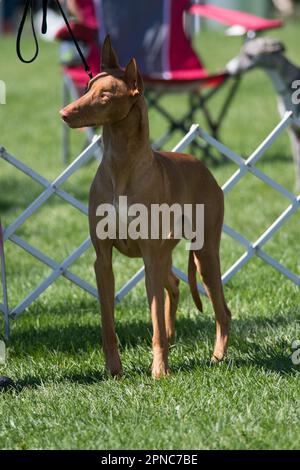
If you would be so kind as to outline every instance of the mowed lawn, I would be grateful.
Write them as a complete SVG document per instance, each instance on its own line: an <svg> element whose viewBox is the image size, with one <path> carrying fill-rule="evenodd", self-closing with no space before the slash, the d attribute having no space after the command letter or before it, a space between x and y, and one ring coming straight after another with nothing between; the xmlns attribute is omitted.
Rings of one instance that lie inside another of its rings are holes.
<svg viewBox="0 0 300 470"><path fill-rule="evenodd" d="M0 394L0 448L15 449L49 448L110 449L130 448L167 449L264 449L277 448L296 449L300 446L299 368L290 360L292 340L300 339L300 291L295 285L256 257L234 277L224 289L233 315L232 335L227 360L216 366L211 366L209 360L214 341L214 316L209 302L204 298L204 314L199 314L192 302L187 286L182 283L177 323L177 341L170 354L171 377L158 381L152 380L150 372L151 356L151 326L143 281L116 308L117 329L124 369L124 378L115 381L105 375L101 343L99 310L97 301L63 278L54 284L13 323L7 364L0 367L0 374L10 375L17 383L17 391ZM61 172L61 125L58 114L61 101L61 81L55 44L42 44L39 59L32 65L21 64L16 58L14 39L0 39L0 78L7 84L7 104L0 107L0 145L50 180ZM246 157L253 151L278 122L275 99L270 83L262 71L254 71L245 76L222 131L222 139L229 147ZM88 227L86 218L57 197L53 197L17 231L18 235L59 262L87 237ZM247 175L226 198L226 222L253 242L290 203L253 176ZM6 227L41 193L41 187L0 160L0 210L3 223ZM52 271L8 241L6 248L10 306L14 306ZM299 276L300 270L300 213L297 213L264 248L267 252ZM294 192L294 171L288 139L284 133L268 151L258 167L290 190ZM196 45L211 71L216 71L238 52L242 39L224 37L221 32L206 32L197 38ZM93 161L76 173L63 187L87 204L87 195L97 164ZM289 57L299 62L299 23L294 22L271 34L285 40ZM116 254L114 263L117 289L141 266L140 260L130 260ZM221 252L223 273L243 252L243 248L224 235ZM94 254L90 249L72 268L73 272L94 284L93 264ZM218 181L222 184L236 170L232 163L215 167L207 160ZM186 96L172 96L165 99L169 109L177 116L186 109ZM72 130L72 156L76 156L84 145L83 135ZM187 266L187 253L181 244L173 262L184 270ZM150 112L152 135L158 135L165 125L158 116ZM166 148L170 148L180 140L178 134ZM25 53L30 53L29 39L24 46ZM217 109L221 94L211 104Z"/></svg>

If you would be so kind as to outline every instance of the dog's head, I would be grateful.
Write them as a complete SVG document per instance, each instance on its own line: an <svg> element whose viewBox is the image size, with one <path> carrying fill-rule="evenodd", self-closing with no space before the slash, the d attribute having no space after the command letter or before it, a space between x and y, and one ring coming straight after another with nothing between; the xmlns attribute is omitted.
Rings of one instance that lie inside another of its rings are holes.
<svg viewBox="0 0 300 470"><path fill-rule="evenodd" d="M275 68L278 61L278 55L285 51L283 43L278 40L271 38L256 38L245 43L241 50L240 54L229 62L226 66L228 73L232 75L237 75L256 67Z"/></svg>
<svg viewBox="0 0 300 470"><path fill-rule="evenodd" d="M88 85L86 93L77 100L70 104L60 111L61 117L68 126L72 128L90 127L99 126L107 123L111 124L120 121L126 117L139 96L143 93L143 82L135 60L131 59L124 71L119 65L117 56L111 44L110 36L107 36L103 44L102 51L102 61L101 68L102 72L91 80Z"/></svg>

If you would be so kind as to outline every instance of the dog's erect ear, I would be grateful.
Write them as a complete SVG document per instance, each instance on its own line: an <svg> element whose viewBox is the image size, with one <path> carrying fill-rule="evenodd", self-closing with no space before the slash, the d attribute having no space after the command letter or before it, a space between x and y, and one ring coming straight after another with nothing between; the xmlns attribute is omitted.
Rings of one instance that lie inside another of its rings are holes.
<svg viewBox="0 0 300 470"><path fill-rule="evenodd" d="M105 38L102 48L101 59L101 70L110 69L115 69L120 68L117 56L112 46L110 37L108 34Z"/></svg>
<svg viewBox="0 0 300 470"><path fill-rule="evenodd" d="M129 89L129 93L131 96L135 96L139 94L142 94L144 90L143 80L141 75L138 69L136 61L133 57L127 65L125 71L125 80L127 84Z"/></svg>

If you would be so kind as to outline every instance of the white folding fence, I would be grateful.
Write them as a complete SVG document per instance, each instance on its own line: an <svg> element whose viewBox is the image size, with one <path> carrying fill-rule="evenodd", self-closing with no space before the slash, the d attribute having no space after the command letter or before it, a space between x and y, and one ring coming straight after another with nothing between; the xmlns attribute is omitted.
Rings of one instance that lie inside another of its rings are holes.
<svg viewBox="0 0 300 470"><path fill-rule="evenodd" d="M63 276L76 285L98 299L97 289L70 271L71 265L90 247L91 242L89 237L64 260L58 263L30 244L16 234L19 227L54 194L87 216L88 209L84 204L61 188L62 184L92 157L99 148L101 141L101 136L95 136L93 142L52 182L43 177L8 153L4 148L0 148L0 157L8 163L41 185L44 189L38 197L8 226L2 231L0 223L0 249L1 271L3 294L3 303L0 303L0 311L4 313L5 325L5 336L9 337L9 320L19 315L41 295L58 277ZM172 151L182 151L196 138L201 138L237 165L239 169L227 180L222 189L226 195L247 173L250 173L278 192L289 201L289 205L275 221L253 243L224 223L223 232L245 247L245 252L222 276L223 284L227 283L248 261L256 255L300 287L300 277L292 272L264 251L263 247L296 211L300 205L300 195L296 196L288 190L254 166L280 134L293 122L300 126L300 121L293 118L292 112L288 112L276 127L250 156L246 160L209 135L197 125L193 125L190 130ZM52 273L14 307L10 307L8 301L4 251L5 243L8 239L52 269ZM144 277L144 266L116 293L116 303L120 302L123 297ZM175 274L187 283L187 276L177 268L173 267ZM205 293L200 283L198 287L200 292Z"/></svg>

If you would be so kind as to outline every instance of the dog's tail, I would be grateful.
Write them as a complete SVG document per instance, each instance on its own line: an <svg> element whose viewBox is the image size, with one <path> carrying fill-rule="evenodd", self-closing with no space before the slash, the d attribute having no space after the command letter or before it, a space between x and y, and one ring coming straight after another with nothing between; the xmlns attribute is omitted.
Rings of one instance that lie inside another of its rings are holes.
<svg viewBox="0 0 300 470"><path fill-rule="evenodd" d="M189 251L188 272L188 279L189 285L193 300L196 306L200 312L203 312L203 308L201 300L199 294L197 286L196 273L196 265L194 259L194 255L192 250Z"/></svg>

